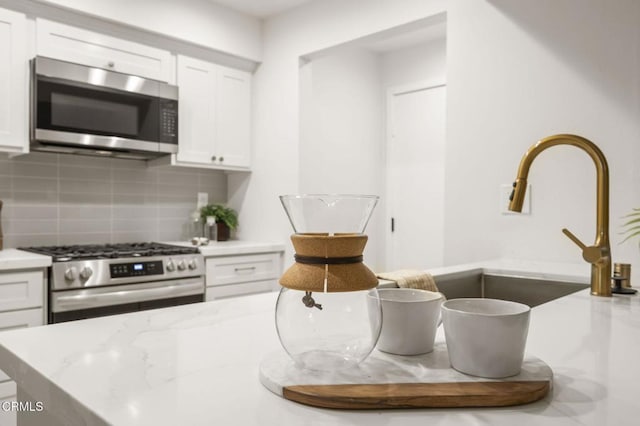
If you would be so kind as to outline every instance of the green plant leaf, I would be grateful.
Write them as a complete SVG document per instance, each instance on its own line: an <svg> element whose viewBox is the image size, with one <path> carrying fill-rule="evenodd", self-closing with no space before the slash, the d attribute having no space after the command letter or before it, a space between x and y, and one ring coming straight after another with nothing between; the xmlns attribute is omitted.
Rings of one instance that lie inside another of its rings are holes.
<svg viewBox="0 0 640 426"><path fill-rule="evenodd" d="M640 236L640 208L632 208L632 211L622 217L623 220L626 220L621 227L623 231L619 234L625 236L623 240L619 243L621 244L633 238Z"/></svg>
<svg viewBox="0 0 640 426"><path fill-rule="evenodd" d="M640 231L640 226L636 226L628 229L623 232L619 233L621 235L625 235L637 232L638 231Z"/></svg>
<svg viewBox="0 0 640 426"><path fill-rule="evenodd" d="M238 224L237 212L234 210L221 204L209 204L203 207L202 207L200 211L201 217L205 218L208 216L212 216L216 217L216 222L221 222L226 224L232 230L237 228Z"/></svg>
<svg viewBox="0 0 640 426"><path fill-rule="evenodd" d="M634 237L640 235L640 229L638 229L638 230L632 233L622 240L621 244Z"/></svg>
<svg viewBox="0 0 640 426"><path fill-rule="evenodd" d="M629 227L628 226L636 223L640 223L640 217L636 217L638 218L632 219L628 221L621 226L625 227Z"/></svg>

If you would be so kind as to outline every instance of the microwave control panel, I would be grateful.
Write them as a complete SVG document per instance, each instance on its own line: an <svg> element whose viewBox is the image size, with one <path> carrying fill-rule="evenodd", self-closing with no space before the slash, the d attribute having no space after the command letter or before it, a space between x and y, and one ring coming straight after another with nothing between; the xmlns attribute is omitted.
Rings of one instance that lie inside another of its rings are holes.
<svg viewBox="0 0 640 426"><path fill-rule="evenodd" d="M173 142L177 141L178 125L178 106L177 101L169 100L162 100L160 104L160 124L161 140L164 142Z"/></svg>

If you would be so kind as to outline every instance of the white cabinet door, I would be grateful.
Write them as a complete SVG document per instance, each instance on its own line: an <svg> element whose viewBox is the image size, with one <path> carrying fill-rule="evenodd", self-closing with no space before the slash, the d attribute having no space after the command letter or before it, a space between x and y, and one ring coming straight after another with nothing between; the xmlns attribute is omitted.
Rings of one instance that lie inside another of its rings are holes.
<svg viewBox="0 0 640 426"><path fill-rule="evenodd" d="M277 278L281 271L281 258L280 253L267 253L263 254L257 254L216 257L206 259L206 287L246 282L251 282Z"/></svg>
<svg viewBox="0 0 640 426"><path fill-rule="evenodd" d="M215 107L216 87L216 66L211 63L179 55L177 62L178 66L177 77L179 89L179 150L177 156L178 161L201 164L211 164L215 143L215 135L216 111Z"/></svg>
<svg viewBox="0 0 640 426"><path fill-rule="evenodd" d="M27 40L26 19L25 15L0 8L0 151L19 153L24 153L28 152L29 143L27 134L28 118L27 104L28 96L28 76L29 70L27 52Z"/></svg>
<svg viewBox="0 0 640 426"><path fill-rule="evenodd" d="M38 55L100 68L107 69L175 84L175 60L169 51L164 50L86 30L42 19L36 19L37 42L36 46Z"/></svg>
<svg viewBox="0 0 640 426"><path fill-rule="evenodd" d="M251 119L251 73L224 67L219 67L217 77L217 132L216 149L218 160L221 164L229 166L250 167Z"/></svg>
<svg viewBox="0 0 640 426"><path fill-rule="evenodd" d="M278 279L282 272L282 252L274 252L271 253L248 254L229 256L210 257L206 259L206 301L212 300L217 298L279 290Z"/></svg>
<svg viewBox="0 0 640 426"><path fill-rule="evenodd" d="M4 311L40 307L44 306L44 270L31 270L27 271L9 271L0 273L0 312Z"/></svg>
<svg viewBox="0 0 640 426"><path fill-rule="evenodd" d="M0 312L0 332L22 328L44 325L44 316L42 307L37 309L33 309L5 312ZM10 398L16 394L16 387L15 382L11 381L10 377L2 371L0 371L0 399ZM2 422L8 418L1 416L6 413L0 413L0 425L9 424Z"/></svg>
<svg viewBox="0 0 640 426"><path fill-rule="evenodd" d="M276 280L266 280L262 281L258 281L207 287L206 292L205 301L209 301L222 298L238 296L275 291L279 290L281 288Z"/></svg>
<svg viewBox="0 0 640 426"><path fill-rule="evenodd" d="M224 67L208 62L184 56L178 54L177 65L177 78L179 89L179 150L171 164L176 165L229 170L248 170L250 165L251 85L251 73Z"/></svg>
<svg viewBox="0 0 640 426"><path fill-rule="evenodd" d="M44 324L44 315L42 307L41 308L33 309L5 312L0 312L0 332L17 329L30 327L39 326ZM0 371L0 383L11 379L4 373L4 372ZM0 391L0 398L8 396Z"/></svg>

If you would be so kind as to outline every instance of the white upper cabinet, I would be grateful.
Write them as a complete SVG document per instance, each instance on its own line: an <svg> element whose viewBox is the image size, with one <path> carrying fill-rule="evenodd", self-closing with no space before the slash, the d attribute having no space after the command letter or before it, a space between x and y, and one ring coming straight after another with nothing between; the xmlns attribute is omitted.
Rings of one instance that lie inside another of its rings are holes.
<svg viewBox="0 0 640 426"><path fill-rule="evenodd" d="M179 148L177 156L178 161L190 163L210 163L214 154L215 136L213 127L216 122L216 76L217 68L215 64L179 55L178 64L177 80L179 89Z"/></svg>
<svg viewBox="0 0 640 426"><path fill-rule="evenodd" d="M219 157L218 161L225 164L246 167L250 167L250 151L251 133L250 129L251 105L251 74L242 71L224 67L218 67L217 80L217 104L216 113L217 117L216 134L216 151Z"/></svg>
<svg viewBox="0 0 640 426"><path fill-rule="evenodd" d="M164 50L90 31L38 18L36 22L36 47L38 55L89 66L107 69L119 72L162 81L175 85L175 60L169 51Z"/></svg>
<svg viewBox="0 0 640 426"><path fill-rule="evenodd" d="M179 151L172 163L176 165L233 170L248 170L250 166L251 84L251 77L250 73L187 57L178 54L177 78L179 89Z"/></svg>
<svg viewBox="0 0 640 426"><path fill-rule="evenodd" d="M25 15L0 8L0 151L18 153L24 153L28 152L29 143L28 138L28 84L29 66L27 50L27 21Z"/></svg>

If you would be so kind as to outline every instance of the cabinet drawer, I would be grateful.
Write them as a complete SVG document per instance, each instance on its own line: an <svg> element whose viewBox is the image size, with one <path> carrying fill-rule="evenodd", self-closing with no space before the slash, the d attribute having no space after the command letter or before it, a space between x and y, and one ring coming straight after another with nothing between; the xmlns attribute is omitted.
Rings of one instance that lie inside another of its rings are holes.
<svg viewBox="0 0 640 426"><path fill-rule="evenodd" d="M36 22L37 30L37 51L38 55L66 61L115 71L163 81L175 84L175 60L169 51L133 42L39 18Z"/></svg>
<svg viewBox="0 0 640 426"><path fill-rule="evenodd" d="M13 399L15 400L16 392L16 383L11 380L7 380L7 381L0 383L0 400ZM0 408L0 412L2 415L6 415L6 412L2 412ZM4 425L6 423L0 422L0 424ZM5 377L4 372L2 375Z"/></svg>
<svg viewBox="0 0 640 426"><path fill-rule="evenodd" d="M44 270L32 270L34 271L7 272L0 273L0 311L39 307L43 306L44 280Z"/></svg>
<svg viewBox="0 0 640 426"><path fill-rule="evenodd" d="M280 253L269 253L263 254L209 258L206 262L206 284L208 287L222 285L255 281L260 281L270 279L275 279L281 274L281 258Z"/></svg>
<svg viewBox="0 0 640 426"><path fill-rule="evenodd" d="M253 294L278 290L280 287L276 279L268 280L244 283L240 283L207 287L206 290L206 301L210 301L216 299L234 296Z"/></svg>
<svg viewBox="0 0 640 426"><path fill-rule="evenodd" d="M42 307L36 309L32 309L8 312L0 312L0 332L10 330L35 326L44 325L44 315ZM4 372L0 371L0 382L5 381L10 379ZM2 398L1 392L2 391L0 386L0 398Z"/></svg>

